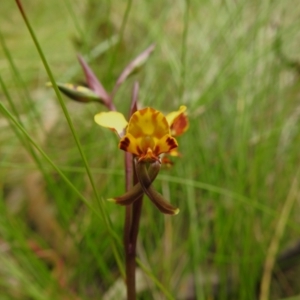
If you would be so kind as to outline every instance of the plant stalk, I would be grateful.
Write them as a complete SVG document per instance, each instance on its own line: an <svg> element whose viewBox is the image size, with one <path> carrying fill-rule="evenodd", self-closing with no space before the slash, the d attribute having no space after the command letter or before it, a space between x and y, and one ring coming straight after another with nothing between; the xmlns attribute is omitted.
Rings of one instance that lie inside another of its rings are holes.
<svg viewBox="0 0 300 300"><path fill-rule="evenodd" d="M136 249L137 239L139 228L139 224L141 213L143 198L142 196L132 204L126 206L125 216L124 233L125 264L126 272L126 278L127 300L136 300ZM138 180L133 167L133 158L131 154L126 152L125 155L126 182L126 191L128 191L132 186L138 182Z"/></svg>

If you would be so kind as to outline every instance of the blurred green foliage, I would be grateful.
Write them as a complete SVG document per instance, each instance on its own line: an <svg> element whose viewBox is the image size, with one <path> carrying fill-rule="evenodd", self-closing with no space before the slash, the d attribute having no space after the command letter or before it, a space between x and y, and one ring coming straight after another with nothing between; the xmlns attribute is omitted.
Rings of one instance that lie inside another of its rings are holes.
<svg viewBox="0 0 300 300"><path fill-rule="evenodd" d="M300 156L300 88L299 83L300 5L291 0L281 1L150 1L43 1L23 0L24 8L56 80L81 84L84 77L76 57L77 52L83 55L106 88L111 89L118 75L126 64L152 43L156 43L156 50L143 69L124 84L116 95L115 104L124 114L128 114L133 81L140 80L139 107L151 106L168 113L183 104L187 105L190 121L190 130L178 139L182 155L171 169L164 170L155 182L156 188L180 208L180 214L174 217L162 216L145 198L138 247L138 257L148 272L148 288L141 293L139 299L164 299L164 292L152 279L157 280L174 299L256 299L271 241L275 243L275 258L299 238L299 192L292 182L298 182L298 167ZM117 149L117 138L94 123L93 116L105 108L96 103L85 105L64 99L100 195L101 205L95 198L78 149L53 90L44 85L50 80L14 1L2 1L0 5L1 17L0 77L1 81L0 101L12 114L90 204L86 205L36 149L6 114L0 114L0 292L2 299L107 299L109 289L115 290L121 273L111 246L114 239L118 253L122 253L122 233L124 209L104 200L124 192L123 153ZM296 255L291 267L285 268L275 263L270 288L272 300L300 294L299 275L299 259ZM96 212L103 209L117 238L107 231L103 220ZM293 205L287 215L283 216L284 207L290 198ZM279 225L282 235L276 234Z"/></svg>

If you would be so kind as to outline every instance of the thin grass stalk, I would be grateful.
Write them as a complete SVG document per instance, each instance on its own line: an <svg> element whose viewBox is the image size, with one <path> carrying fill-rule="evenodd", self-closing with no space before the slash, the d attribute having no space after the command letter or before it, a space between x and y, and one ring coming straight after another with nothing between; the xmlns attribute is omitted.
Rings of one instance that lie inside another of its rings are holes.
<svg viewBox="0 0 300 300"><path fill-rule="evenodd" d="M109 233L112 234L111 222L108 215L106 215L99 196L96 187L93 177L86 158L77 135L73 124L68 112L65 104L62 98L53 75L49 65L44 54L36 36L26 15L20 0L15 0L21 14L29 32L37 50L53 87L58 100L66 119L72 134L84 165L93 190L94 194L96 198L101 217L103 220L107 228ZM111 240L111 244L115 258L117 262L121 272L123 273L123 268L120 264L120 257L117 250L114 238L110 234Z"/></svg>
<svg viewBox="0 0 300 300"><path fill-rule="evenodd" d="M121 42L122 42L125 30L125 29L129 15L132 5L132 0L128 0L127 3L127 5L122 22L120 30L119 39L119 46Z"/></svg>
<svg viewBox="0 0 300 300"><path fill-rule="evenodd" d="M236 192L233 192L227 189L219 187L215 185L205 183L200 181L182 178L163 174L165 175L158 175L158 179L180 184L183 185L197 188L201 190L207 191L228 197L240 202L252 208L272 216L278 217L278 213L276 210L272 209L265 205L257 201L255 201L250 198L240 194ZM290 222L290 227L300 232L298 228L291 223Z"/></svg>
<svg viewBox="0 0 300 300"><path fill-rule="evenodd" d="M64 0L66 1L62 1L65 3L67 10L70 15L76 29L80 36L81 42L82 40L85 46L86 40L86 35L84 31L78 21L78 17L77 17L73 7L74 7L74 3L69 0Z"/></svg>
<svg viewBox="0 0 300 300"><path fill-rule="evenodd" d="M187 44L188 35L189 23L189 18L190 0L185 0L184 22L183 23L184 25L182 37L181 52L181 71L180 78L179 93L179 97L182 101L184 96L186 79L186 68Z"/></svg>
<svg viewBox="0 0 300 300"><path fill-rule="evenodd" d="M98 217L102 218L101 212L94 208L90 203L78 190L72 183L56 165L44 151L38 145L31 137L31 136L25 129L13 116L5 107L0 101L0 112L2 112L4 116L11 120L14 125L25 135L27 139L40 153L44 158L54 169L61 177L64 181L78 196L82 200ZM117 263L121 273L124 274L124 271L120 256L117 249L115 242L119 243L119 239L117 235L109 225L105 223L107 230L112 240L112 249Z"/></svg>
<svg viewBox="0 0 300 300"><path fill-rule="evenodd" d="M171 300L175 300L175 299L171 294L158 279L153 276L151 271L146 268L144 264L137 258L136 259L137 263L139 266L144 272L144 273L148 275L149 277L163 293L166 298L166 299Z"/></svg>
<svg viewBox="0 0 300 300"><path fill-rule="evenodd" d="M129 15L132 5L132 0L128 0L126 8L120 29L118 39L118 41L112 56L110 67L110 69L113 69L115 61L115 59L122 43L126 26Z"/></svg>
<svg viewBox="0 0 300 300"><path fill-rule="evenodd" d="M187 197L188 209L190 217L190 223L191 245L191 259L195 288L196 294L196 298L200 300L205 298L203 287L199 284L201 281L201 276L203 276L199 271L199 258L201 253L199 239L201 235L198 229L197 207L195 201L195 191L193 187L187 187Z"/></svg>
<svg viewBox="0 0 300 300"><path fill-rule="evenodd" d="M12 120L8 119L7 119L12 129L30 156L36 164L43 175L43 176L45 180L49 186L53 186L53 181L49 175L49 173L43 165L39 157L35 151L31 143L25 138L22 135L13 124ZM10 105L13 112L14 113L19 124L24 127L18 112L14 103L6 86L4 80L3 82L2 78L0 74L0 84L4 94Z"/></svg>
<svg viewBox="0 0 300 300"><path fill-rule="evenodd" d="M172 257L173 234L173 229L172 222L170 217L166 215L164 215L164 223L163 244L163 252L164 258L163 256L164 263L163 261L164 278L163 282L167 283L168 285L169 290L172 285L171 284L171 280L172 276L171 272L171 265L172 263L170 258ZM166 199L170 201L171 198L170 193L170 187L168 182L163 180L161 184L162 184L162 193L165 198Z"/></svg>
<svg viewBox="0 0 300 300"><path fill-rule="evenodd" d="M21 95L22 101L25 105L27 110L31 111L36 119L38 120L40 129L44 130L43 125L43 123L39 114L34 104L31 100L30 94L27 87L24 82L20 74L8 48L2 33L0 29L0 43L10 67L13 73L15 81L17 86L22 87L24 94Z"/></svg>
<svg viewBox="0 0 300 300"><path fill-rule="evenodd" d="M270 289L272 274L275 264L276 260L276 256L278 252L279 246L285 230L287 223L289 217L292 210L293 204L294 206L295 201L299 201L300 195L298 180L298 175L299 171L298 171L292 182L289 192L281 210L281 213L276 226L275 231L266 254L266 259L264 265L262 280L260 286L260 291L259 300L268 300L270 295Z"/></svg>
<svg viewBox="0 0 300 300"><path fill-rule="evenodd" d="M16 0L17 5L33 40L41 59L55 92L68 124L81 156L83 162L86 168L86 171L90 180L93 190L98 201L100 203L100 201L96 187L88 165L87 160L85 156L78 137L75 130L74 126L68 112L65 104L62 98L51 70L46 59L44 55L41 47L32 28L23 8L20 0ZM107 219L103 212L102 206L100 205L100 210L103 215L103 219L107 221Z"/></svg>

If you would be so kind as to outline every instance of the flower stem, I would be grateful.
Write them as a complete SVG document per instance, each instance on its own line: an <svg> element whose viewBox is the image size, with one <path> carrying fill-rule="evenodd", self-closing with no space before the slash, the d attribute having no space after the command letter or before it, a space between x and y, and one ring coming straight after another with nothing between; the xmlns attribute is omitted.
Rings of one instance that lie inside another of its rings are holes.
<svg viewBox="0 0 300 300"><path fill-rule="evenodd" d="M137 239L139 228L139 224L142 206L142 201L143 195L132 204L126 206L125 218L124 231L124 244L125 254L126 276L127 300L136 300L136 247ZM130 153L126 152L125 155L126 184L126 192L131 188L133 184L137 184L138 180L133 167L133 159Z"/></svg>
<svg viewBox="0 0 300 300"><path fill-rule="evenodd" d="M125 253L126 273L126 277L127 299L130 300L135 300L136 298L135 273L136 264L135 266L135 250L131 241L130 232L131 234L132 214L132 206L134 205L130 205L126 206L125 222L124 229L124 245Z"/></svg>

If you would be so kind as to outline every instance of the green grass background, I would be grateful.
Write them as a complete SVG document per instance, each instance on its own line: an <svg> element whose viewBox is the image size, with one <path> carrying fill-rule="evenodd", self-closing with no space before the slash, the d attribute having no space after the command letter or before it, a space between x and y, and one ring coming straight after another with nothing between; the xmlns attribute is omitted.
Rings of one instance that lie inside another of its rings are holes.
<svg viewBox="0 0 300 300"><path fill-rule="evenodd" d="M76 57L77 52L83 54L105 87L111 90L117 77L126 64L152 43L156 43L156 50L142 70L127 80L116 95L115 104L122 113L128 113L132 87L135 80L140 82L139 107L151 106L166 113L186 104L191 125L187 133L178 139L182 155L171 169L161 171L155 183L156 188L181 209L179 215L172 217L161 215L145 197L138 244L138 258L143 270L142 282L148 286L139 293L139 299L262 299L259 290L266 260L274 258L299 239L299 195L300 101L300 3L294 0L254 1L195 1L128 1L62 0L43 1L23 0L23 6L56 81L80 83L84 78ZM117 149L117 137L94 123L93 116L105 108L95 104L84 105L62 98L75 131L70 129L64 112L53 90L44 86L49 79L37 50L14 1L1 1L0 52L0 133L0 299L122 299L121 295L109 297L108 292L116 292L124 268L122 244L124 209L104 200L124 192L123 153ZM276 271L269 285L271 299L300 299L298 260L294 260L292 268L285 272L273 265L269 272ZM74 137L75 132L93 179L94 189Z"/></svg>

